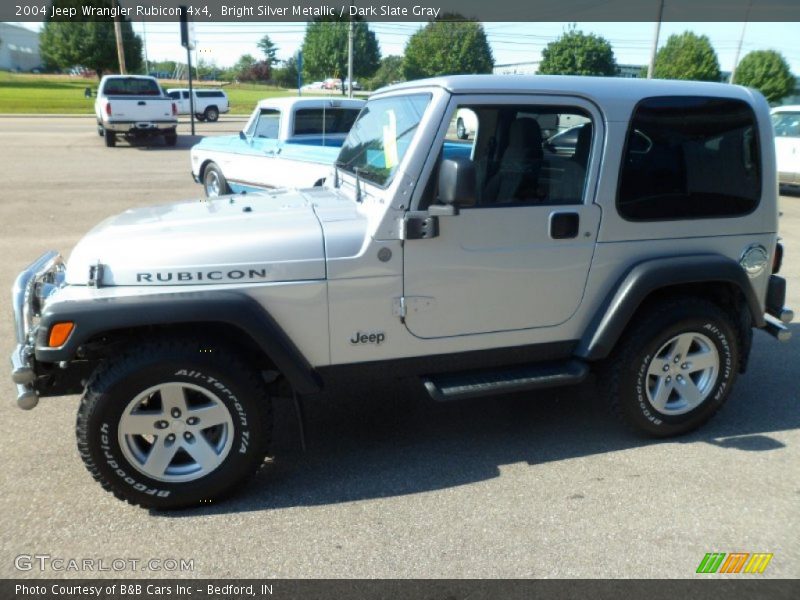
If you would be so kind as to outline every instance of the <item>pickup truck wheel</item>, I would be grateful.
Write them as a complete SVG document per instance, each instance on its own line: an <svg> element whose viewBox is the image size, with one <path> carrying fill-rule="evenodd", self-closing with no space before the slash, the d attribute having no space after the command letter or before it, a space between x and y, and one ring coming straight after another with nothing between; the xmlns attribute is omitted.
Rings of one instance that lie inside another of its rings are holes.
<svg viewBox="0 0 800 600"><path fill-rule="evenodd" d="M175 129L167 131L164 135L165 141L167 146L171 146L172 147L176 146L178 137Z"/></svg>
<svg viewBox="0 0 800 600"><path fill-rule="evenodd" d="M459 118L458 117L456 127L456 134L459 139L464 140L468 139L468 135L463 119Z"/></svg>
<svg viewBox="0 0 800 600"><path fill-rule="evenodd" d="M655 306L639 314L639 320L619 342L613 355L600 369L599 380L614 412L627 424L640 432L657 437L664 437L686 433L695 429L711 418L727 400L739 370L740 346L735 326L730 316L717 305L701 298L678 298Z"/></svg>
<svg viewBox="0 0 800 600"><path fill-rule="evenodd" d="M206 166L203 177L204 190L207 197L212 198L232 193L221 170L216 164L212 162Z"/></svg>
<svg viewBox="0 0 800 600"><path fill-rule="evenodd" d="M196 113L195 115L195 119L202 122L203 120L204 122L206 118L204 114L200 113Z"/></svg>
<svg viewBox="0 0 800 600"><path fill-rule="evenodd" d="M78 410L76 430L79 452L89 472L108 491L132 504L154 509L174 509L216 500L230 493L257 470L266 454L271 430L271 406L267 391L259 373L228 348L215 348L189 341L147 344L130 354L111 361L92 376Z"/></svg>
<svg viewBox="0 0 800 600"><path fill-rule="evenodd" d="M210 122L216 122L219 118L219 110L215 106L207 107L204 113L206 119Z"/></svg>
<svg viewBox="0 0 800 600"><path fill-rule="evenodd" d="M116 143L116 137L114 132L108 130L104 130L105 145L108 147L114 147Z"/></svg>
<svg viewBox="0 0 800 600"><path fill-rule="evenodd" d="M100 137L103 137L105 133L104 127L99 123L97 125L97 132Z"/></svg>

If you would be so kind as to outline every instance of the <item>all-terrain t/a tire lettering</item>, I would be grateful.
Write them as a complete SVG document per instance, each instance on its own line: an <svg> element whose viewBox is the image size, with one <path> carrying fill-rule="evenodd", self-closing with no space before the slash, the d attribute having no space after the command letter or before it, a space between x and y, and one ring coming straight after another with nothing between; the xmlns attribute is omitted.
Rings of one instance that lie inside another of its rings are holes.
<svg viewBox="0 0 800 600"><path fill-rule="evenodd" d="M76 429L80 454L93 477L117 497L142 507L168 509L190 506L224 496L246 480L260 465L266 453L270 436L271 420L270 399L257 370L229 350L188 341L145 344L129 354L111 361L94 375L79 408Z"/></svg>

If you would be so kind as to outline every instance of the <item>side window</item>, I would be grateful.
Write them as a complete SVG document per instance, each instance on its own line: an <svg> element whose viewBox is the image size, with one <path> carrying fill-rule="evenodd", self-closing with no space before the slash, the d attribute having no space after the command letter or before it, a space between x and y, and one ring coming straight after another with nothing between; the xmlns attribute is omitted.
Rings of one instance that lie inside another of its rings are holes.
<svg viewBox="0 0 800 600"><path fill-rule="evenodd" d="M553 105L464 105L458 107L453 117L439 158L468 157L475 165L477 207L533 205L566 205L582 203L593 136L593 127L588 113L577 107ZM430 197L423 200L424 205L435 201L435 184L430 184Z"/></svg>
<svg viewBox="0 0 800 600"><path fill-rule="evenodd" d="M273 109L262 109L256 122L252 136L260 138L277 139L279 134L280 111Z"/></svg>
<svg viewBox="0 0 800 600"><path fill-rule="evenodd" d="M644 100L636 107L629 128L620 175L617 202L618 210L624 218L635 221L692 219L737 216L749 213L758 205L761 189L761 169L757 130L753 112L745 102L732 99L693 96L689 97L657 97Z"/></svg>
<svg viewBox="0 0 800 600"><path fill-rule="evenodd" d="M175 100L178 100L180 97L180 92L174 91L172 91L168 93L168 95L169 97Z"/></svg>
<svg viewBox="0 0 800 600"><path fill-rule="evenodd" d="M189 99L189 92L187 91L183 91L182 94L183 99Z"/></svg>
<svg viewBox="0 0 800 600"><path fill-rule="evenodd" d="M772 115L772 121L776 137L789 137L800 138L800 112L777 112Z"/></svg>
<svg viewBox="0 0 800 600"><path fill-rule="evenodd" d="M293 135L319 135L323 133L330 134L348 134L359 112L358 110L337 108L313 108L311 109L298 109L295 113Z"/></svg>

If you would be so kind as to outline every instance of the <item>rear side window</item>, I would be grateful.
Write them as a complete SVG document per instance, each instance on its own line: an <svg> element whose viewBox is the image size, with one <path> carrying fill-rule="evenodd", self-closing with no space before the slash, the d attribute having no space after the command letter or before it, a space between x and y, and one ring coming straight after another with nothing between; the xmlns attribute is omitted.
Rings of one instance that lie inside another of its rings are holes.
<svg viewBox="0 0 800 600"><path fill-rule="evenodd" d="M776 137L787 137L800 138L800 112L777 112L772 115L772 119L774 130Z"/></svg>
<svg viewBox="0 0 800 600"><path fill-rule="evenodd" d="M299 109L295 112L294 135L345 134L349 132L361 109L325 108L318 109Z"/></svg>
<svg viewBox="0 0 800 600"><path fill-rule="evenodd" d="M761 166L755 117L749 105L739 100L711 97L652 97L640 102L636 108L629 128L620 175L617 203L619 212L624 218L637 221L658 220L675 220L737 216L749 213L758 205L761 189Z"/></svg>
<svg viewBox="0 0 800 600"><path fill-rule="evenodd" d="M197 91L195 95L199 98L224 98L224 93L221 91Z"/></svg>

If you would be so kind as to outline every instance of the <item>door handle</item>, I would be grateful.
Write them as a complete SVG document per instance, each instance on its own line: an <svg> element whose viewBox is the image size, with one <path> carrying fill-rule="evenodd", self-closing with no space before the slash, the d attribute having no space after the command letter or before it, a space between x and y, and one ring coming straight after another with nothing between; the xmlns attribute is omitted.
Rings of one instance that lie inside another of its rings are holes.
<svg viewBox="0 0 800 600"><path fill-rule="evenodd" d="M550 214L549 227L549 231L551 239L573 239L577 237L580 229L580 221L579 214L575 212L555 212Z"/></svg>
<svg viewBox="0 0 800 600"><path fill-rule="evenodd" d="M141 100L137 102L138 107L139 106L145 106L146 104L146 102L142 100Z"/></svg>

